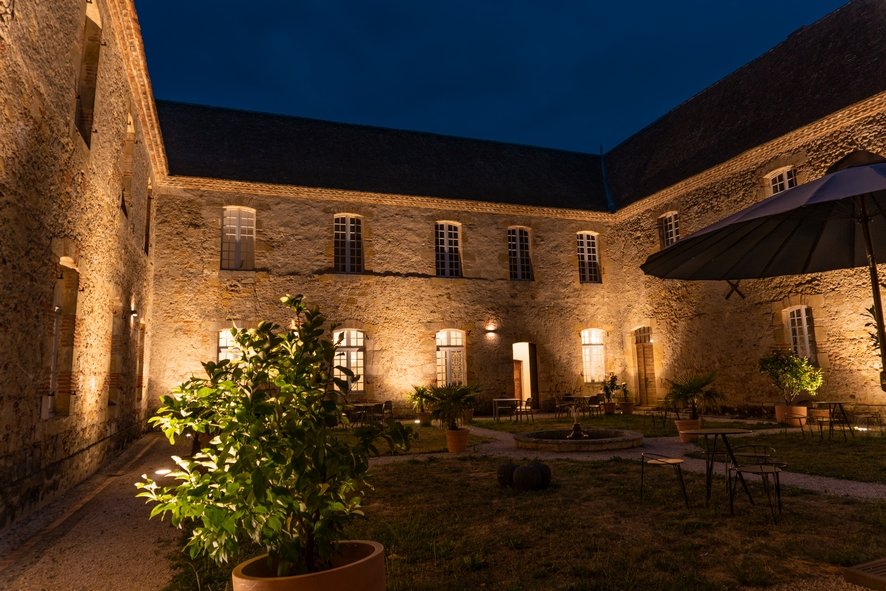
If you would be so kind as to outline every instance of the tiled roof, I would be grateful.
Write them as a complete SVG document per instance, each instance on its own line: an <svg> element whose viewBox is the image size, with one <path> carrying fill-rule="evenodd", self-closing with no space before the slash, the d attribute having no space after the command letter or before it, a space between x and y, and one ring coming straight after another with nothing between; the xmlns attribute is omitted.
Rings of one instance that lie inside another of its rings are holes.
<svg viewBox="0 0 886 591"><path fill-rule="evenodd" d="M395 130L162 101L156 103L171 175L177 175L373 192L475 200L537 206L607 211L599 156L438 135Z"/></svg>
<svg viewBox="0 0 886 591"><path fill-rule="evenodd" d="M886 3L882 0L855 0L812 25L800 29L779 45L679 106L605 155L608 177L618 208L647 196L738 155L742 152L806 125L859 101L886 90Z"/></svg>

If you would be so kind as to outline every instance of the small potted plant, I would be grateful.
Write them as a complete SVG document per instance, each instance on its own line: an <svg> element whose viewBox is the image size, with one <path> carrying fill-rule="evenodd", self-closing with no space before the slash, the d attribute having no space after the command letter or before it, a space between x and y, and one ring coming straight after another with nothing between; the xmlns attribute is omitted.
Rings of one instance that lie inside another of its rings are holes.
<svg viewBox="0 0 886 591"><path fill-rule="evenodd" d="M458 383L452 383L441 386L431 386L431 394L434 400L433 409L442 422L446 432L447 448L450 453L458 453L467 450L469 430L458 426L458 420L464 420L464 412L473 406L479 387L475 385L469 385Z"/></svg>
<svg viewBox="0 0 886 591"><path fill-rule="evenodd" d="M802 426L804 418L807 414L807 407L795 404L796 399L803 393L807 393L811 396L815 396L823 381L823 373L821 369L814 366L807 358L788 351L774 351L768 355L761 358L759 363L760 371L768 376L780 392L783 403L775 405L775 417L777 422L787 424L791 426Z"/></svg>
<svg viewBox="0 0 886 591"><path fill-rule="evenodd" d="M682 443L690 442L696 440L695 436L683 434L684 430L697 429L701 427L700 410L708 410L716 407L722 396L712 385L715 379L715 374L712 372L703 374L693 374L674 380L669 380L670 387L665 399L665 404L676 409L684 408L689 410L689 419L674 419Z"/></svg>
<svg viewBox="0 0 886 591"><path fill-rule="evenodd" d="M603 404L604 414L610 415L615 413L616 403L613 399L614 395L622 388L615 373L610 373L604 380L602 383L602 388L605 400Z"/></svg>
<svg viewBox="0 0 886 591"><path fill-rule="evenodd" d="M237 565L232 575L234 591L273 589L324 590L342 589L385 590L385 564L383 548L376 542L340 540L344 526L360 513L369 461L379 436L392 445L408 446L409 431L395 421L372 423L353 430L347 428L345 391L353 375L347 368L334 366L336 345L330 340L322 313L305 305L301 296L285 296L282 301L295 315L288 329L266 321L251 329L232 329L232 334L242 355L238 359L204 363L206 377L192 377L164 398L151 423L161 428L171 442L188 432L211 435L192 458L174 458L179 469L169 475L178 484L163 485L143 475L139 495L156 504L150 516L170 516L173 524L191 531L186 547L192 557L205 555L222 565L239 554L244 542L251 540L267 553ZM335 368L345 375L345 379L333 378Z"/></svg>
<svg viewBox="0 0 886 591"><path fill-rule="evenodd" d="M419 421L421 426L426 427L430 426L432 418L431 410L433 402L433 398L430 386L417 385L413 385L413 391L408 395L408 400L418 415Z"/></svg>
<svg viewBox="0 0 886 591"><path fill-rule="evenodd" d="M620 403L621 411L623 415L629 415L633 414L635 404L629 397L629 391L625 382L622 382L619 387L622 395L622 399Z"/></svg>

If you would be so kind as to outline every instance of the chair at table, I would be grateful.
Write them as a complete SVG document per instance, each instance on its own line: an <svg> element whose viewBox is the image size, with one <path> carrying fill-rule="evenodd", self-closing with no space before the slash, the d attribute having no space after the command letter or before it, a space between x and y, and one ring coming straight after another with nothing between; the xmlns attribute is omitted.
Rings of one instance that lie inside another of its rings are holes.
<svg viewBox="0 0 886 591"><path fill-rule="evenodd" d="M570 401L566 401L564 395L554 395L555 403L555 418L559 418L564 415L571 417L574 407L574 403Z"/></svg>
<svg viewBox="0 0 886 591"><path fill-rule="evenodd" d="M642 503L643 497L645 470L645 465L669 466L673 467L682 491L686 508L689 509L689 502L681 467L685 460L682 458L676 458L644 451L641 455L641 472L640 495L640 500Z"/></svg>
<svg viewBox="0 0 886 591"><path fill-rule="evenodd" d="M383 421L385 414L385 403L380 403L372 404L367 413L368 419L372 421Z"/></svg>
<svg viewBox="0 0 886 591"><path fill-rule="evenodd" d="M382 419L389 419L394 420L393 403L390 399L383 402L382 413Z"/></svg>
<svg viewBox="0 0 886 591"><path fill-rule="evenodd" d="M730 513L734 514L734 497L739 475L746 476L760 476L774 523L778 523L778 517L782 510L779 472L787 465L774 458L774 449L764 445L744 445L733 448L735 463L727 466L727 487L729 494Z"/></svg>
<svg viewBox="0 0 886 591"><path fill-rule="evenodd" d="M603 414L603 406L602 408L603 397L600 393L587 398L584 407L588 413L589 417L600 416Z"/></svg>
<svg viewBox="0 0 886 591"><path fill-rule="evenodd" d="M517 420L521 420L521 417L527 417L534 424L533 403L533 398L530 397L521 403L519 400L514 408L514 413Z"/></svg>
<svg viewBox="0 0 886 591"><path fill-rule="evenodd" d="M874 407L867 405L857 405L850 414L854 423L857 427L869 432L877 429L882 436L884 433L884 424L883 417L878 407Z"/></svg>

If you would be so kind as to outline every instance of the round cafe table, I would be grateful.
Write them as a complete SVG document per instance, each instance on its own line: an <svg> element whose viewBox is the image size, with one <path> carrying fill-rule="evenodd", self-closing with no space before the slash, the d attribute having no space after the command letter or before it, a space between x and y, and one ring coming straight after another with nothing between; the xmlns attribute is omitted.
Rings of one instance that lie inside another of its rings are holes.
<svg viewBox="0 0 886 591"><path fill-rule="evenodd" d="M708 507L711 495L714 461L718 439L722 439L728 460L737 466L737 461L728 440L729 435L749 434L752 430L739 428L701 428L697 429L682 430L683 434L702 436L705 438L706 457L706 499L705 506ZM738 472L739 479L752 505L753 500L741 472ZM709 438L713 437L713 441L710 447L707 444Z"/></svg>

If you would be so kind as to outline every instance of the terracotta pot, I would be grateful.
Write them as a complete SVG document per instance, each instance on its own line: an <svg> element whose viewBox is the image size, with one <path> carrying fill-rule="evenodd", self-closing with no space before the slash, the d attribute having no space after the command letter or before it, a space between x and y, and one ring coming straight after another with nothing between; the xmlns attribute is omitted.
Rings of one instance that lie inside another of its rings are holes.
<svg viewBox="0 0 886 591"><path fill-rule="evenodd" d="M616 406L616 402L606 402L602 403L604 414L609 415L615 414Z"/></svg>
<svg viewBox="0 0 886 591"><path fill-rule="evenodd" d="M679 434L680 441L684 443L688 443L696 441L698 436L692 435L687 435L683 434L684 430L698 429L701 428L701 419L675 419L674 422Z"/></svg>
<svg viewBox="0 0 886 591"><path fill-rule="evenodd" d="M233 591L385 591L386 581L384 550L382 545L374 541L354 540L340 542L331 568L320 572L282 577L274 576L274 571L268 564L266 554L251 559L237 565L232 574Z"/></svg>
<svg viewBox="0 0 886 591"><path fill-rule="evenodd" d="M807 416L808 408L804 406L799 406L793 405L787 406L783 404L774 406L776 422L780 424L786 423L789 427L801 427L805 425L805 420L797 418L785 419L786 416Z"/></svg>
<svg viewBox="0 0 886 591"><path fill-rule="evenodd" d="M419 421L421 426L426 427L431 426L432 422L432 414L429 412L419 412L418 415Z"/></svg>
<svg viewBox="0 0 886 591"><path fill-rule="evenodd" d="M448 451L451 453L460 453L466 451L468 444L468 439L470 431L467 429L446 429L445 433Z"/></svg>
<svg viewBox="0 0 886 591"><path fill-rule="evenodd" d="M621 411L623 415L629 415L633 414L635 404L632 402L623 402L619 405L621 406Z"/></svg>

